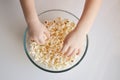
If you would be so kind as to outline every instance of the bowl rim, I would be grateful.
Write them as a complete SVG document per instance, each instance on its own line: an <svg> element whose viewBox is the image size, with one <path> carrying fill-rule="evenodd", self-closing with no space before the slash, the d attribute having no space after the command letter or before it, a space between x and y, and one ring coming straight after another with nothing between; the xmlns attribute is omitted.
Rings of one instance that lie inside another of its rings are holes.
<svg viewBox="0 0 120 80"><path fill-rule="evenodd" d="M70 70L76 66L82 61L86 54L88 49L88 44L89 42L88 35L86 35L86 47L84 53L79 61L74 65L67 69L56 71L48 70L41 67L31 59L31 58L28 51L27 52L26 41L26 36L28 29L27 27L24 33L24 34L23 38L24 36L23 40L24 50L26 54L29 59L35 66L44 71L54 73L58 73L65 72ZM48 10L43 12L38 15L39 16L45 13L52 11L60 11L61 13L61 11L69 14L73 16L77 19L79 20L79 18L75 16L75 15L70 12L64 10L58 9L51 9L53 10Z"/></svg>
<svg viewBox="0 0 120 80"><path fill-rule="evenodd" d="M39 16L45 13L55 11L64 12L69 14L73 16L78 20L80 19L77 17L77 16L70 12L65 10L59 9L49 9L51 10L47 10L40 13L37 15Z"/></svg>

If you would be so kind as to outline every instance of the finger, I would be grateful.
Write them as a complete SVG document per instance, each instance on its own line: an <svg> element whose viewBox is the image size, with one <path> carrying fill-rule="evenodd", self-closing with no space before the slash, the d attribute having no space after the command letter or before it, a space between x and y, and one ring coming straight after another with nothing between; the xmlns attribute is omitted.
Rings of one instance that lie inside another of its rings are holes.
<svg viewBox="0 0 120 80"><path fill-rule="evenodd" d="M69 56L74 50L70 47L69 47L66 53L64 54L68 56Z"/></svg>
<svg viewBox="0 0 120 80"><path fill-rule="evenodd" d="M76 56L77 54L78 53L79 53L77 48L74 53Z"/></svg>
<svg viewBox="0 0 120 80"><path fill-rule="evenodd" d="M40 44L39 40L35 38L33 41L34 41L38 44Z"/></svg>
<svg viewBox="0 0 120 80"><path fill-rule="evenodd" d="M34 41L33 42L35 41L33 37L29 37L30 41Z"/></svg>
<svg viewBox="0 0 120 80"><path fill-rule="evenodd" d="M74 49L73 51L69 56L75 55L78 51Z"/></svg>
<svg viewBox="0 0 120 80"><path fill-rule="evenodd" d="M49 37L50 39L50 33L48 32L44 32L48 39Z"/></svg>
<svg viewBox="0 0 120 80"><path fill-rule="evenodd" d="M77 55L81 54L80 53L80 49L77 50Z"/></svg>
<svg viewBox="0 0 120 80"><path fill-rule="evenodd" d="M46 35L43 36L44 40L47 40L48 39Z"/></svg>
<svg viewBox="0 0 120 80"><path fill-rule="evenodd" d="M68 50L68 46L66 44L64 45L63 46L61 50L62 53L64 53Z"/></svg>
<svg viewBox="0 0 120 80"><path fill-rule="evenodd" d="M48 29L45 30L47 31L45 32L50 33Z"/></svg>
<svg viewBox="0 0 120 80"><path fill-rule="evenodd" d="M44 45L45 44L45 40L42 38L37 39L39 40L40 45Z"/></svg>

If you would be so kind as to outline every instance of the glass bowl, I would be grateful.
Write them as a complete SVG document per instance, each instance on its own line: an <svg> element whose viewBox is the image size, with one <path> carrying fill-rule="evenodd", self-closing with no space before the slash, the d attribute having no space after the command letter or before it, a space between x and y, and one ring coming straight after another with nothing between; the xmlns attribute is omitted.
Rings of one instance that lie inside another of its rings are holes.
<svg viewBox="0 0 120 80"><path fill-rule="evenodd" d="M79 64L81 62L85 55L87 51L88 47L88 37L86 34L86 39L83 46L83 50L81 54L80 52L80 55L73 64L63 69L59 70L54 70L47 68L46 68L34 60L33 56L29 54L30 49L29 44L27 38L28 40L27 36L28 38L28 33L27 35L28 29L26 28L24 35L24 49L26 54L31 62L40 69L41 69L48 72L57 73L64 72L69 70L73 68ZM38 15L41 22L44 22L46 20L52 20L56 18L57 17L63 17L61 18L65 19L63 18L68 19L71 21L75 22L77 24L79 20L80 19L73 14L67 11L58 9L51 9L53 10L48 10L43 12Z"/></svg>

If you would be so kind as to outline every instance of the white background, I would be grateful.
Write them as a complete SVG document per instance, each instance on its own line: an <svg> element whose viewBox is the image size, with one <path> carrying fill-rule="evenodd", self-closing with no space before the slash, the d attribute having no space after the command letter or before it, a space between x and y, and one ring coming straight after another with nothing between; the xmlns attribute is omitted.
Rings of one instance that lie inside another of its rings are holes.
<svg viewBox="0 0 120 80"><path fill-rule="evenodd" d="M71 70L67 72L55 74L46 72L39 69L32 64L27 57L24 51L23 44L23 34L25 29L27 25L24 19L24 18L19 2L19 0L0 0L0 80L120 80L120 0L103 0L103 3L99 13L89 34L89 48L87 54L83 60L78 66ZM36 0L36 4L37 12L39 13L46 10L51 9L63 9L69 11L73 13L77 16L80 17L83 8L84 2L84 0Z"/></svg>

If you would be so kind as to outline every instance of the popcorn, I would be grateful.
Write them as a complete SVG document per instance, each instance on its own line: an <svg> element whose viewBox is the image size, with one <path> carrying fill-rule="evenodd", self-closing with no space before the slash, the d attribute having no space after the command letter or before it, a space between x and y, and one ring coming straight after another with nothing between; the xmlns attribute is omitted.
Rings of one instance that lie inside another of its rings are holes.
<svg viewBox="0 0 120 80"><path fill-rule="evenodd" d="M51 36L46 42L45 45L40 45L33 41L30 41L30 54L35 58L33 59L46 67L51 68L49 69L60 70L62 68L64 68L68 66L73 63L77 55L75 53L73 56L69 57L65 56L63 52L62 54L60 51L61 50L63 46L63 42L65 38L75 27L76 26L74 22L72 22L67 19L63 19L60 17L58 17L51 21L45 21L44 24L50 32Z"/></svg>

